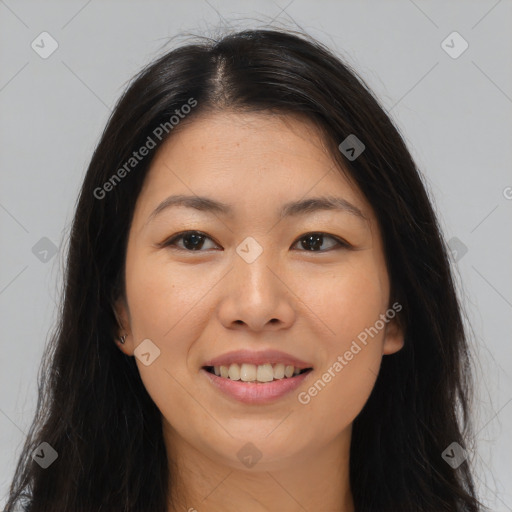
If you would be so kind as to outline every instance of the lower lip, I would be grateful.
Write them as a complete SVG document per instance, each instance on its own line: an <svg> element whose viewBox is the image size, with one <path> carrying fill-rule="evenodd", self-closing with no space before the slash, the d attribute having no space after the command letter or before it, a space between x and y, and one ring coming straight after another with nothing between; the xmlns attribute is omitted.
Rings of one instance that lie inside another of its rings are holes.
<svg viewBox="0 0 512 512"><path fill-rule="evenodd" d="M250 404L265 404L273 402L298 388L309 376L312 372L312 370L290 378L285 378L265 383L258 383L246 382L239 380L237 381L217 376L202 368L201 371L217 389L243 403Z"/></svg>

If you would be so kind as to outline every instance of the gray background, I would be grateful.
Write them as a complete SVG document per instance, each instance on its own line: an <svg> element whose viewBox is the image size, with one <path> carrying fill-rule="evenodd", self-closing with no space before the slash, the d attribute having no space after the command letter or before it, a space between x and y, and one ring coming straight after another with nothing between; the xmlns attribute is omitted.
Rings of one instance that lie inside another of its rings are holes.
<svg viewBox="0 0 512 512"><path fill-rule="evenodd" d="M0 283L1 339L0 406L0 500L3 504L16 459L31 422L37 395L37 374L44 344L56 318L68 232L79 187L111 108L134 73L162 51L162 45L173 35L185 31L208 35L223 27L246 28L271 22L278 26L303 29L335 50L367 80L400 129L425 178L447 238L452 239L454 263L464 304L475 333L472 345L478 370L474 417L480 445L469 453L477 468L478 484L488 506L495 511L512 511L512 285L512 249L511 224L512 198L512 138L512 1L451 2L414 0L357 2L288 0L222 2L218 0L122 2L114 1L47 2L0 0L0 213L1 239ZM51 56L44 60L30 46L43 30L49 32L60 46ZM469 43L469 48L456 59L447 54L440 43L455 30ZM59 250L52 256L53 243Z"/></svg>

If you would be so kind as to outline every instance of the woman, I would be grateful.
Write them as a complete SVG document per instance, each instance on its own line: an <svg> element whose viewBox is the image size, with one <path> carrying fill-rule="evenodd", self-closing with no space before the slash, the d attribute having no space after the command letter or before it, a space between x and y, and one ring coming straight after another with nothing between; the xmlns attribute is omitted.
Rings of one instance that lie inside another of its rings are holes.
<svg viewBox="0 0 512 512"><path fill-rule="evenodd" d="M37 414L18 465L6 511L21 503L29 511L193 511L334 510L348 512L479 511L465 447L471 447L468 411L471 381L466 339L444 241L420 176L400 135L363 81L325 47L304 35L274 30L250 30L174 49L139 73L115 108L92 159L79 198L70 241L63 307L57 332L48 351Z"/></svg>

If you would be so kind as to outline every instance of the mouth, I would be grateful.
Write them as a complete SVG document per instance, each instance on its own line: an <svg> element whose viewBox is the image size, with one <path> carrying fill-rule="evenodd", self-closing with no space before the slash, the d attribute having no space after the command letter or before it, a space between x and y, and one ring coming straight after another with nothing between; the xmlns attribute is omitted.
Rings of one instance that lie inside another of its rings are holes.
<svg viewBox="0 0 512 512"><path fill-rule="evenodd" d="M295 390L304 385L311 380L313 368L300 368L290 365L285 365L281 363L273 364L269 363L258 365L242 363L242 364L233 363L228 366L213 366L209 365L201 367L201 373L212 386L224 396L231 400L248 405L261 406L269 405L287 397Z"/></svg>
<svg viewBox="0 0 512 512"><path fill-rule="evenodd" d="M299 387L304 386L311 380L314 369L312 363L300 359L294 355L273 349L255 351L251 350L240 350L229 352L211 359L203 361L200 373L213 388L229 399L249 405L269 405L288 396Z"/></svg>
<svg viewBox="0 0 512 512"><path fill-rule="evenodd" d="M286 365L281 363L273 364L269 363L258 365L247 363L237 364L239 363L233 363L229 365L213 366L202 366L203 370L217 377L242 383L263 384L281 380L290 380L312 371L313 367L304 368L300 368L293 365Z"/></svg>

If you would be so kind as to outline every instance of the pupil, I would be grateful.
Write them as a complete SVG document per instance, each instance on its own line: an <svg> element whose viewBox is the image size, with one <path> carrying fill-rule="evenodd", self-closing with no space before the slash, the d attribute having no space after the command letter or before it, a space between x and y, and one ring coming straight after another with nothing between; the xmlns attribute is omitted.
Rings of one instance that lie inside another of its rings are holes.
<svg viewBox="0 0 512 512"><path fill-rule="evenodd" d="M188 234L183 237L183 241L186 248L189 249L196 249L201 247L204 240L202 240L202 235L193 233L192 234ZM189 240L191 239L193 240L192 244L186 242Z"/></svg>
<svg viewBox="0 0 512 512"><path fill-rule="evenodd" d="M311 234L305 237L304 237L303 241L306 241L306 245L310 243L314 246L308 250L313 250L317 249L322 246L321 240L323 239L323 235L319 234ZM302 244L304 248L308 249L308 248L304 246L304 243Z"/></svg>

